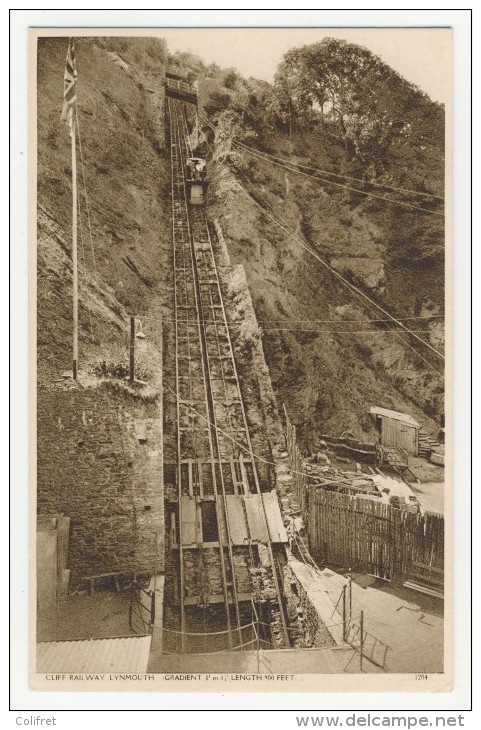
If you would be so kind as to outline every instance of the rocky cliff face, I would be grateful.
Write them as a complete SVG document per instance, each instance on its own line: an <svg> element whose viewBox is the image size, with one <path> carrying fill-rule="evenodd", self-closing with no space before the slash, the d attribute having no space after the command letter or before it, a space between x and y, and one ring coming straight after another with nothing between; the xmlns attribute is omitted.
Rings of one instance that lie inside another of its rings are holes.
<svg viewBox="0 0 481 730"><path fill-rule="evenodd" d="M374 404L412 413L429 432L437 433L444 408L444 359L433 351L444 352L444 238L442 214L444 123L443 109L383 66L377 103L385 106L384 121L399 114L402 106L407 116L374 164L362 160L343 138L335 122L310 110L289 125L279 123L276 92L259 82L230 74L228 81L220 74L200 84L201 106L208 118L204 125L210 141L211 209L221 222L232 261L244 265L262 335L262 341L279 405L284 402L307 447L314 448L320 432L339 434L347 428L360 438L375 436L367 410ZM389 320L390 314L400 320L414 335ZM285 160L301 166L297 172L282 165ZM311 177L314 170L332 171L333 175L317 173L321 180ZM424 197L412 197L413 190L425 191ZM395 192L404 187L410 194Z"/></svg>
<svg viewBox="0 0 481 730"><path fill-rule="evenodd" d="M244 265L262 335L262 341L279 405L284 402L294 422L298 423L305 446L314 449L320 433L330 432L338 435L347 428L361 438L374 436L373 425L366 411L375 404L411 413L430 431L436 432L438 425L431 418L442 409L442 376L434 371L422 348L417 352L408 336L401 332L390 333L386 324L370 320L383 318L375 310L369 311L321 264L300 246L300 242L311 243L313 238L303 234L303 209L291 190L286 197L272 195L265 184L261 189L263 212L256 204L260 199L258 190L241 178L237 183L232 175L230 182L223 163L218 163L223 169L213 176L213 211L220 218L232 261ZM360 227L365 237L362 256L349 256L349 249L337 242L334 257L327 259L332 267L352 280L371 296L385 305L381 297L388 277L382 247L364 221ZM435 346L443 345L442 321L433 320L424 336ZM298 237L291 236L269 217L269 213L282 220ZM425 298L422 311L440 311ZM319 221L319 236L325 237Z"/></svg>
<svg viewBox="0 0 481 730"><path fill-rule="evenodd" d="M163 137L162 86L158 79L162 66L161 59L147 55L143 74L134 38L129 46L124 39L81 38L76 41L78 81L78 112L80 136L77 147L79 212L79 307L80 329L79 364L84 371L103 360L128 361L128 314L139 316L150 343L159 346L159 322L166 282L169 278L169 248L168 203L169 175ZM37 255L38 351L39 381L48 380L71 367L71 186L70 139L67 126L61 120L63 70L65 65L66 38L39 39L38 56L38 244Z"/></svg>

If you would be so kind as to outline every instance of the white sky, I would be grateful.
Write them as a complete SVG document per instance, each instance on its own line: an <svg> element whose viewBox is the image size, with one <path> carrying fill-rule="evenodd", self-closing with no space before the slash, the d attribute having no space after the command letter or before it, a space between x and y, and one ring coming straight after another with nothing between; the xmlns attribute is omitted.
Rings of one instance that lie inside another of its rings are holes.
<svg viewBox="0 0 481 730"><path fill-rule="evenodd" d="M224 67L234 67L245 76L252 76L272 82L277 65L286 51L297 46L320 41L325 37L336 37L365 46L408 80L418 86L434 100L448 103L451 91L451 30L442 28L291 28L168 28L156 30L158 34L166 39L170 51L191 51L208 63L215 62Z"/></svg>

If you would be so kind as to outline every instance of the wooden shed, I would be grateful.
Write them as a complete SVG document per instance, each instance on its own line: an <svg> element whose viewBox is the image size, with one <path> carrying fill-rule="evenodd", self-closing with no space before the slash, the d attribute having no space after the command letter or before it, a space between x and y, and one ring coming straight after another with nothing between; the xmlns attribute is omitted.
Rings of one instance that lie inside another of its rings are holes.
<svg viewBox="0 0 481 730"><path fill-rule="evenodd" d="M378 407L371 407L370 412L375 418L380 430L380 442L382 446L390 446L399 447L405 449L408 454L417 456L419 452L419 435L420 425L410 416L406 414Z"/></svg>

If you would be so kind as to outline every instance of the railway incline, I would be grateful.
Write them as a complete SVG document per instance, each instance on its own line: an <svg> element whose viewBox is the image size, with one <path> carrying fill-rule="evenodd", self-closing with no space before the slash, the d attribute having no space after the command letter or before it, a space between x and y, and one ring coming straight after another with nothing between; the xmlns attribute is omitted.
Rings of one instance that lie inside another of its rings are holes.
<svg viewBox="0 0 481 730"><path fill-rule="evenodd" d="M275 648L288 648L291 643L283 586L286 535L276 492L269 477L258 469L252 445L213 245L213 235L203 206L191 206L187 197L185 161L192 153L188 128L189 104L170 95L166 99L167 125L170 142L172 189L173 297L173 341L167 349L164 379L164 398L175 423L166 424L167 440L172 444L164 466L166 522L166 604L164 646L168 653L198 652L200 635L212 633L211 639L220 650L247 647L255 640ZM255 619L263 635L253 639L252 623Z"/></svg>

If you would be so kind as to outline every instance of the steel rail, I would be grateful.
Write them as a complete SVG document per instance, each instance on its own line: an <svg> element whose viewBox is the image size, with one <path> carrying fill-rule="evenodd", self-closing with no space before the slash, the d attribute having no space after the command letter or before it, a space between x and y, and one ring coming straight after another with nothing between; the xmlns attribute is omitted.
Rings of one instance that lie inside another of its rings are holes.
<svg viewBox="0 0 481 730"><path fill-rule="evenodd" d="M209 420L214 426L210 429L211 443L215 448L214 452L218 459L221 490L221 499L224 515L224 524L226 529L227 545L231 570L231 584L232 594L237 620L237 626L241 626L240 610L237 587L237 582L233 557L232 543L226 499L226 493L222 468L222 458L219 445L215 405L212 386L205 325L200 325L203 320L202 304L195 253L194 241L187 202L187 192L185 186L185 172L183 156L185 141L181 134L179 122L179 114L175 113L178 136L180 156L180 167L184 191L184 200L187 226L189 233L189 237L194 284L194 291L199 328L204 377L204 381L206 388L206 398L210 416ZM223 541L220 539L220 554L223 561ZM227 607L228 621L230 621L229 602ZM216 495L220 495L216 488ZM222 522L218 521L219 527ZM214 481L217 488L217 481ZM227 590L227 580L225 584Z"/></svg>
<svg viewBox="0 0 481 730"><path fill-rule="evenodd" d="M207 220L205 220L206 229L208 233L209 243L209 253L211 260L212 269L217 287L222 314L222 324L225 328L228 345L229 354L234 373L235 383L238 393L238 398L240 403L245 434L249 452L251 456L251 462L257 494L259 495L262 508L263 520L267 536L269 536L269 530L266 511L262 496L248 425L234 356L232 342L228 326L227 316L225 311L217 268L213 251L212 243L207 223ZM282 595L279 582L277 561L275 559L271 541L269 538L267 546L271 563L273 577L276 589L283 633L286 646L290 645L287 627L287 622L282 601ZM245 514L246 519L245 521L248 526L247 514ZM205 218L205 213L202 209L202 214ZM243 501L242 502L245 513L245 505ZM213 309L213 317L215 313Z"/></svg>
<svg viewBox="0 0 481 730"><path fill-rule="evenodd" d="M227 390L219 339L217 321L217 313L214 305L211 285L214 284L221 311L221 318L218 324L224 329L228 348L228 355L234 375L234 381L241 410L243 429L251 459L251 463L256 490L261 502L263 519L268 541L267 545L277 597L282 629L286 646L290 647L287 624L279 581L277 560L276 562L270 538L266 512L261 492L243 399L240 387L238 374L228 324L210 232L204 208L193 209L192 220L196 225L199 243L207 243L207 250L203 247L200 251L194 244L194 239L192 239L194 260L199 271L201 263L207 275L206 282L208 289L211 309L214 322L217 349L219 353L219 363L227 401ZM185 140L189 139L185 114L183 118L184 128L184 146L187 147ZM241 500L243 506L247 528L249 530L244 500ZM227 420L230 426L230 414ZM214 411L215 420L215 404L213 401ZM203 328L206 333L206 327L204 323ZM221 455L219 451L219 461L221 461ZM249 543L252 538L249 534Z"/></svg>
<svg viewBox="0 0 481 730"><path fill-rule="evenodd" d="M190 324L188 320L189 288L191 284L188 280L186 254L185 247L189 253L188 237L184 228L186 224L178 226L179 218L177 209L179 196L176 188L180 187L183 194L183 181L179 182L179 175L176 169L179 163L177 154L178 148L178 141L176 137L176 131L173 126L172 106L169 98L168 103L171 138L172 207L172 215L174 254L174 307L177 314L179 304L178 285L182 282L187 321L185 327L189 373L187 381L190 396L192 396L191 361L191 345ZM184 577L184 550L182 534L182 516L181 512L183 483L182 478L182 458L180 398L177 398L177 433L178 487L179 541L180 592L181 630L185 634ZM175 333L175 355L176 389L177 395L180 396L179 368L180 349L179 344L179 328L176 322ZM224 586L227 584L225 571L221 565ZM228 600L227 591L225 588L226 612L227 612ZM185 648L184 640L182 640L182 652ZM211 447L211 460L213 463L213 456ZM210 434L207 430L209 440L210 444ZM177 265L180 258L181 266ZM231 628L228 621L229 633Z"/></svg>
<svg viewBox="0 0 481 730"><path fill-rule="evenodd" d="M188 292L187 281L185 277L186 267L186 258L189 258L193 281L189 283L193 290L195 305L197 312L196 322L199 341L200 358L202 370L206 413L209 414L209 395L208 382L203 355L202 334L195 282L195 263L192 255L191 236L186 198L184 171L182 160L182 148L176 102L171 103L169 99L169 109L171 129L171 136L174 131L175 143L171 146L172 156L176 164L172 167L173 181L173 215L175 228L176 216L181 214L181 225L185 226L187 234L183 239L183 254L187 246L188 254L183 260L183 267L186 290ZM219 552L227 623L229 634L229 643L232 647L232 628L230 610L229 583L226 569L224 551L223 524L217 498L215 501L217 518L219 529ZM217 483L216 462L211 427L207 429L208 436L214 494L218 494ZM182 453L179 439L178 457L179 461L179 514L180 516L182 489L181 464ZM231 569L234 580L235 576L234 567L232 562ZM233 595L234 601L237 597L234 586ZM230 539L228 535L226 540L230 545ZM176 201L179 205L176 211ZM241 624L239 616L238 627ZM226 514L226 526L228 522Z"/></svg>

